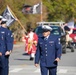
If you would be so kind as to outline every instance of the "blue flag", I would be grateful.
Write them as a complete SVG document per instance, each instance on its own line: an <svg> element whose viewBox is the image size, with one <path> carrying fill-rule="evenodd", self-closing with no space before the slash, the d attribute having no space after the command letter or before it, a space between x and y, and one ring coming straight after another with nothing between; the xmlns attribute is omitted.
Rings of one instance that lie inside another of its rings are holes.
<svg viewBox="0 0 76 75"><path fill-rule="evenodd" d="M15 23L13 22L17 20L12 14L8 6L7 7L2 14L3 18L7 19L6 25L9 26L13 24L11 23Z"/></svg>

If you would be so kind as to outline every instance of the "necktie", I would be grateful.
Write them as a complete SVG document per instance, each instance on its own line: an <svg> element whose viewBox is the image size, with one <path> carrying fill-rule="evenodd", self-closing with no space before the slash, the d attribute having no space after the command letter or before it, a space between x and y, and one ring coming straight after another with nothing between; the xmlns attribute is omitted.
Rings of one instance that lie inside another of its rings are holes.
<svg viewBox="0 0 76 75"><path fill-rule="evenodd" d="M45 40L47 40L46 36L44 39Z"/></svg>

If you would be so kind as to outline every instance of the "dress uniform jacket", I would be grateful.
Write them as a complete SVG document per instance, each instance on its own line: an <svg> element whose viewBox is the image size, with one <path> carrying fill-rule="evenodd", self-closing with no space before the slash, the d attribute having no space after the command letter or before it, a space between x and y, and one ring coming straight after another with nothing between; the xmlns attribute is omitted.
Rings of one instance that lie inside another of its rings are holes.
<svg viewBox="0 0 76 75"><path fill-rule="evenodd" d="M57 57L60 58L62 53L62 47L61 46L59 37L54 35L50 35L47 40L46 39L45 41L43 36L41 37L39 37L37 48L37 50L35 56L35 64L38 64L39 62L40 59L40 64L41 66L52 67L56 67L57 66L57 62L55 60Z"/></svg>
<svg viewBox="0 0 76 75"><path fill-rule="evenodd" d="M0 52L4 55L6 51L9 51L13 49L13 37L11 31L8 30L8 29L1 27L0 28Z"/></svg>

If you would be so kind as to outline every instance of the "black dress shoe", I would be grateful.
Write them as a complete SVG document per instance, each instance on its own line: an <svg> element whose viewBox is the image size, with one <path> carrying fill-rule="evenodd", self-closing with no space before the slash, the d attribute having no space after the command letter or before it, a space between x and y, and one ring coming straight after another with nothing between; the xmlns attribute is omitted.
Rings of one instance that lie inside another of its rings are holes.
<svg viewBox="0 0 76 75"><path fill-rule="evenodd" d="M30 60L34 60L34 58L32 57L30 57Z"/></svg>

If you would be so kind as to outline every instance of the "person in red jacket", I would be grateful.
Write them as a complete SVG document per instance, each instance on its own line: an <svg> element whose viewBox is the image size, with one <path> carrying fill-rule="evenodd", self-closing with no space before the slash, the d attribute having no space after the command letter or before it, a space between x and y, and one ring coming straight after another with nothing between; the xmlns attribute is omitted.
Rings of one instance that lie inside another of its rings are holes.
<svg viewBox="0 0 76 75"><path fill-rule="evenodd" d="M25 42L25 52L29 54L30 54L30 60L33 60L36 52L36 48L38 40L38 37L36 33L34 33L32 28L29 28L27 31L27 35L25 37L26 42L25 40L26 44Z"/></svg>

